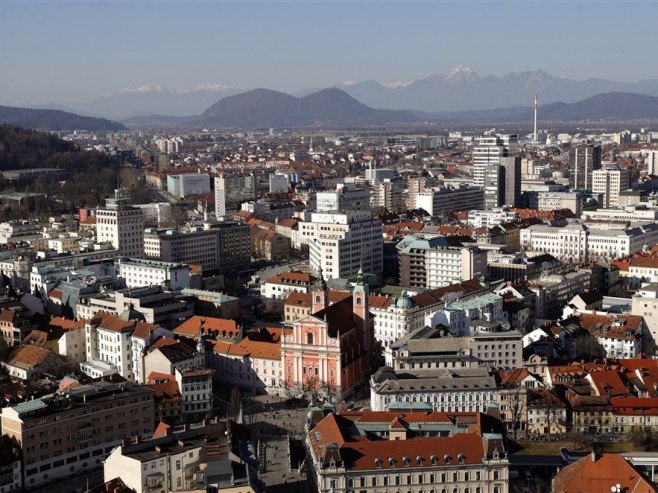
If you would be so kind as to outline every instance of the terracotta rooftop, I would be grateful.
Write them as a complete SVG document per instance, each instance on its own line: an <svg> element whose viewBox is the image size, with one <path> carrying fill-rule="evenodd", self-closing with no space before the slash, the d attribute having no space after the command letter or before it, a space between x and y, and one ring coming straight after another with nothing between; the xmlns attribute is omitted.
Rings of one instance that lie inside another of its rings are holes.
<svg viewBox="0 0 658 493"><path fill-rule="evenodd" d="M330 414L309 432L308 440L313 450L312 452L318 462L326 465L332 460L343 465L347 470L354 471L372 470L376 468L400 471L407 465L415 468L430 467L435 468L437 464L468 465L481 464L485 455L489 456L489 449L485 449L484 441L479 432L457 433L451 436L431 437L423 437L401 440L371 440L365 435L361 435L352 424L354 417ZM373 413L393 416L377 416L377 422L390 417L389 423L396 428L403 428L409 415L398 416L393 413ZM445 422L446 417L438 413L432 413L439 422ZM502 454L502 442L498 442Z"/></svg>
<svg viewBox="0 0 658 493"><path fill-rule="evenodd" d="M234 320L201 316L196 315L191 317L174 329L174 333L192 338L196 338L200 332L218 337L233 338L238 336L239 329L237 324Z"/></svg>
<svg viewBox="0 0 658 493"><path fill-rule="evenodd" d="M584 457L578 461L567 466L558 472L553 481L553 493L600 493L609 492L612 486L619 484L621 492L650 493L658 491L656 487L645 478L619 454L605 454L601 456L589 455Z"/></svg>
<svg viewBox="0 0 658 493"><path fill-rule="evenodd" d="M269 279L266 282L268 283L279 284L294 285L309 286L315 281L315 277L314 277L307 273L299 271L291 271L289 272L285 272Z"/></svg>
<svg viewBox="0 0 658 493"><path fill-rule="evenodd" d="M18 365L29 368L35 368L41 364L52 354L50 351L37 346L29 345L18 348L11 353L8 358L7 363L11 365Z"/></svg>

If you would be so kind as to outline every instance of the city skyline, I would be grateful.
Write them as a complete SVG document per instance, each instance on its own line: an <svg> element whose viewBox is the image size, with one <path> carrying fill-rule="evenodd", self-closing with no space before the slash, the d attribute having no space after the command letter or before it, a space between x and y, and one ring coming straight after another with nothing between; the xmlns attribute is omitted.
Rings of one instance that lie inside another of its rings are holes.
<svg viewBox="0 0 658 493"><path fill-rule="evenodd" d="M151 83L179 91L213 83L252 88L265 87L291 93L307 89L333 86L349 80L390 82L421 79L464 63L482 76L501 75L538 68L554 75L574 79L603 78L620 82L658 78L658 73L642 59L643 48L658 41L650 22L658 12L658 5L629 2L624 10L609 2L451 2L402 4L391 2L303 2L245 3L215 2L187 4L142 2L128 5L120 2L66 3L4 3L0 29L0 101L7 103L51 103L86 100Z"/></svg>

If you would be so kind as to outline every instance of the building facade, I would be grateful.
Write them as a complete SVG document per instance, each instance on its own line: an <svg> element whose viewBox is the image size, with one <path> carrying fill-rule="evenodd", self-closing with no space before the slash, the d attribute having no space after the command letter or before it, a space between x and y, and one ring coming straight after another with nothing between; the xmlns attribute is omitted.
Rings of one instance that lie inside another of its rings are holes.
<svg viewBox="0 0 658 493"><path fill-rule="evenodd" d="M40 487L100 466L102 462L123 439L150 434L154 429L153 392L147 388L128 383L114 383L100 381L85 385L2 409L2 433L15 438L22 447L24 470L24 483L26 488Z"/></svg>

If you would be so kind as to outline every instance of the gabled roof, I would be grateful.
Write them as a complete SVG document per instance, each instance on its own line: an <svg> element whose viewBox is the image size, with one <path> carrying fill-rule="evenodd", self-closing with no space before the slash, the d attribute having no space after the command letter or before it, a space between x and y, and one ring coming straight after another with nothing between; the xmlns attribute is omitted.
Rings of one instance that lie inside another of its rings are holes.
<svg viewBox="0 0 658 493"><path fill-rule="evenodd" d="M277 284L294 285L309 286L315 282L315 277L307 273L299 271L291 271L282 273L267 280L266 283Z"/></svg>
<svg viewBox="0 0 658 493"><path fill-rule="evenodd" d="M92 325L96 326L100 329L122 333L128 333L134 330L135 321L131 320L122 320L117 316L100 310L89 322Z"/></svg>
<svg viewBox="0 0 658 493"><path fill-rule="evenodd" d="M182 342L179 341L175 344L162 345L153 350L153 346L149 349L149 354L156 350L160 351L169 361L173 363L192 358L196 353L195 349Z"/></svg>
<svg viewBox="0 0 658 493"><path fill-rule="evenodd" d="M658 491L658 489L645 478L630 464L625 460L621 454L605 454L601 456L595 455L588 455L578 461L567 466L558 472L553 481L553 493L600 493L609 492L612 486L619 484L621 492L646 493L652 493Z"/></svg>
<svg viewBox="0 0 658 493"><path fill-rule="evenodd" d="M8 356L7 364L14 366L20 366L26 368L35 368L44 362L47 358L53 354L50 351L37 346L29 345L18 348Z"/></svg>
<svg viewBox="0 0 658 493"><path fill-rule="evenodd" d="M614 397L625 396L629 395L628 380L624 375L624 374L615 370L604 370L600 371L594 371L589 374L589 377L596 388L599 395L603 396Z"/></svg>

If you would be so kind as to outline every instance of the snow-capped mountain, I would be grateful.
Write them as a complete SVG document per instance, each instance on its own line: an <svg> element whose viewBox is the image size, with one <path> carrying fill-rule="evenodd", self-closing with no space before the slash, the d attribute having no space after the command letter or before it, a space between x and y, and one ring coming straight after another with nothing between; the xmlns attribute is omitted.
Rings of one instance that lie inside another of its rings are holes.
<svg viewBox="0 0 658 493"><path fill-rule="evenodd" d="M123 119L133 116L154 114L158 115L183 116L199 114L219 99L228 96L245 92L247 88L214 83L201 85L191 89L170 89L155 83L148 83L136 88L124 88L100 98L90 101L66 103L66 107L80 113L97 115L114 119Z"/></svg>
<svg viewBox="0 0 658 493"><path fill-rule="evenodd" d="M511 73L501 76L480 76L471 67L459 65L445 72L433 75L420 79L395 83L372 81L353 82L336 86L361 102L374 108L427 111L449 111L482 110L531 105L535 94L539 94L540 104L556 102L576 102L600 93L617 92L631 92L658 96L658 80L649 80L632 83L614 82L601 79L592 79L578 81L564 77L556 77L538 68L518 73Z"/></svg>

